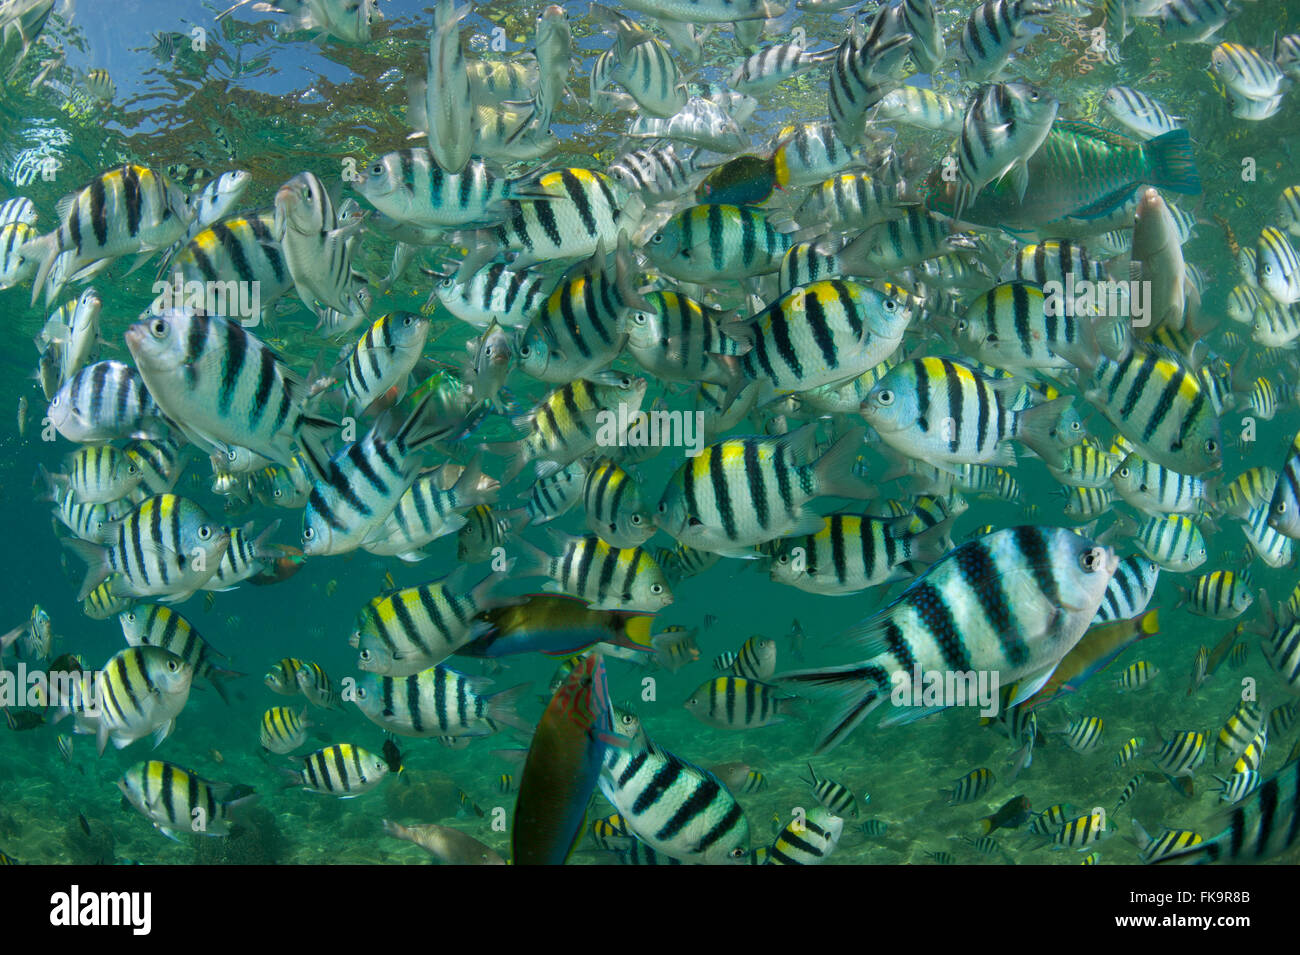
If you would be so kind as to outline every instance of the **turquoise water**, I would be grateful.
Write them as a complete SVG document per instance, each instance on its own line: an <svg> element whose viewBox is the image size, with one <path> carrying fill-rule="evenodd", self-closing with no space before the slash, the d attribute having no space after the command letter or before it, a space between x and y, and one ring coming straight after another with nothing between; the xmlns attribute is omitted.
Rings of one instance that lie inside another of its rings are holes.
<svg viewBox="0 0 1300 955"><path fill-rule="evenodd" d="M283 583L192 598L176 607L243 676L229 684L229 705L199 678L173 734L152 753L146 740L96 758L93 736L76 736L70 762L55 747L71 721L16 733L0 728L0 850L21 862L276 863L425 863L426 851L383 835L381 820L450 825L509 855L508 825L515 795L497 792L498 775L519 770L490 751L528 744L506 733L454 751L434 740L400 739L405 771L352 801L278 786L288 760L262 752L257 727L266 707L293 704L262 685L265 670L286 655L316 661L338 682L357 673L347 635L365 601L391 586L413 586L445 575L458 563L454 534L436 541L417 565L359 552L310 560ZM0 97L0 197L30 196L49 229L58 197L121 161L247 169L254 179L239 208L266 208L280 183L307 168L339 188L346 158L366 161L405 144L405 77L422 73L430 9L412 2L386 3L370 44L315 43L310 33L276 35L273 17L242 11L217 26L212 7L194 2L78 3L55 16ZM1112 808L1126 781L1150 760L1116 769L1112 757L1127 738L1188 729L1216 734L1248 676L1257 680L1267 708L1293 699L1248 634L1249 657L1240 669L1226 664L1197 694L1186 692L1196 647L1215 644L1230 627L1174 607L1192 575L1164 573L1151 606L1160 608L1161 633L1135 646L1065 703L1070 717L1100 715L1107 725L1098 751L1076 755L1049 733L1068 721L1061 703L1038 711L1044 734L1029 770L1008 784L1011 743L961 708L912 725L877 730L874 718L813 767L852 788L859 801L829 864L929 864L942 851L965 863L991 863L960 838L980 835L976 821L1023 792L1036 810L1058 803ZM682 581L654 625L698 627L699 660L674 673L656 671L650 699L640 670L609 660L611 698L631 702L657 744L701 766L743 761L767 776L766 790L740 795L755 848L772 842L773 821L816 803L802 778L830 704L811 698L784 724L743 731L707 728L681 707L692 691L714 675L712 660L756 633L778 640L778 672L798 666L785 635L796 618L807 632L807 665L851 662L830 640L885 603L878 592L828 598L780 586L746 561L725 559L702 575ZM1104 88L1120 81L1158 97L1191 131L1205 191L1182 205L1201 221L1183 254L1206 274L1205 312L1218 315L1239 274L1225 237L1249 247L1295 173L1296 103L1288 94L1278 115L1259 123L1233 119L1207 76L1209 45L1166 46L1152 22L1139 22L1119 67L1093 63L1086 53L1087 29L1053 16L1034 35L1013 71L1054 91L1070 118L1092 119ZM0 401L9 422L0 432L0 492L5 540L0 549L0 630L18 625L37 604L49 614L56 637L53 654L76 653L97 667L123 646L117 619L91 620L75 599L83 568L59 543L45 504L34 500L31 477L38 464L57 471L71 443L40 440L44 399L31 378L37 355L30 344L46 318L25 284L0 293ZM124 802L114 782L135 762L168 759L212 781L251 785L260 799L233 837L167 839ZM571 80L579 99L559 106L553 127L562 145L544 163L603 168L619 154L623 118L591 116L584 98L594 52L610 44L585 17L585 4L567 3L577 48ZM1136 864L1133 817L1154 834L1167 825L1215 835L1218 809L1207 762L1189 799L1153 778L1113 817L1118 834L1098 847L1103 864ZM1069 524L1042 463L1022 459L1018 503L979 500L954 524L954 543L983 525ZM130 360L121 335L149 303L155 260L129 275L126 259L93 281L104 301L100 357ZM746 130L759 151L787 120L825 118L825 76L819 69L766 94ZM257 329L301 373L338 348L313 332L314 320L291 291ZM1291 595L1296 573L1254 561L1235 520L1219 516L1204 571L1247 566L1277 605ZM1300 419L1290 397L1250 441L1226 449L1225 480L1256 464L1280 468ZM477 4L464 36L473 55L503 56L485 48L491 25L504 25L508 55L530 46L534 6ZM309 711L317 724L301 752L342 741L380 752L383 732L346 703L338 712ZM1267 49L1274 32L1296 30L1300 5L1259 3L1221 30L1219 36ZM491 677L499 689L531 680L522 712L536 720L557 660L533 655L509 658ZM457 362L474 330L439 309L424 355ZM847 18L790 11L766 36L805 24L813 49L840 42ZM1001 830L998 844L1017 863L1076 864L1082 857ZM975 803L949 808L940 789L979 766L992 768L999 781ZM378 300L371 315L423 306L431 281L414 271ZM700 79L723 81L738 53L725 26L708 41ZM159 56L155 35L198 26L208 29L205 55ZM276 542L298 544L298 515L254 505L223 518L233 525L282 519ZM201 455L194 455L175 490L222 514ZM671 450L637 466L645 496L653 502L681 457ZM903 129L898 148L928 170L947 146L929 135ZM392 240L370 232L362 241L359 268L377 277L387 272ZM1293 353L1269 357L1254 345L1261 373L1282 387L1297 384ZM1150 688L1120 695L1113 681L1139 658L1160 668ZM94 103L76 78L90 68L106 68L117 85L111 104ZM951 45L971 3L939 5ZM547 390L514 371L509 383L528 406ZM948 66L913 83L953 92L959 84ZM1296 739L1271 741L1263 770L1276 771ZM32 178L35 156L57 156L55 181ZM508 440L515 432L495 416L475 439ZM54 85L30 86L59 45L67 60L47 73ZM574 864L612 862L585 837ZM12 411L22 396L30 405L25 435L19 436ZM866 818L888 823L884 836L868 837L857 826ZM1242 411L1224 414L1225 436L1240 436ZM527 491L522 479L503 488L502 508ZM1106 442L1114 432L1095 411L1088 426ZM451 660L466 673L486 673L481 660ZM576 510L560 523L575 534L582 523ZM1219 327L1249 339L1249 329L1224 320ZM461 809L460 790L485 814ZM613 811L598 794L592 817ZM537 579L516 582L519 593L537 589ZM1262 622L1257 603L1245 621ZM1300 862L1294 849L1276 862Z"/></svg>

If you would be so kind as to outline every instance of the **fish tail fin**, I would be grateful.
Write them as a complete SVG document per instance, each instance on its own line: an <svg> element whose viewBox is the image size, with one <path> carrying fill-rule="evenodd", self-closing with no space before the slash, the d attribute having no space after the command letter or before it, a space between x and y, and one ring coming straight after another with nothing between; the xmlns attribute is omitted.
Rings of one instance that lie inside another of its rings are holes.
<svg viewBox="0 0 1300 955"><path fill-rule="evenodd" d="M225 683L231 680L246 676L247 674L225 668L213 667L209 675L209 679L213 687L226 705L230 706L230 700L225 687Z"/></svg>
<svg viewBox="0 0 1300 955"><path fill-rule="evenodd" d="M484 443L481 448L489 453L507 458L506 468L502 473L502 480L508 482L512 480L523 470L529 459L524 440L514 441ZM527 421L527 425L531 426L531 421Z"/></svg>
<svg viewBox="0 0 1300 955"><path fill-rule="evenodd" d="M471 598L475 606L480 607L480 613L484 610L518 605L525 602L525 598L500 594L497 589L504 583L512 579L515 574L516 559L511 558L503 570L493 572L484 578L471 589ZM483 632L491 631L491 625L486 623Z"/></svg>
<svg viewBox="0 0 1300 955"><path fill-rule="evenodd" d="M329 454L325 445L326 438L340 430L340 423L325 419L304 416L301 420L297 441L310 471L318 478L325 478L328 474Z"/></svg>
<svg viewBox="0 0 1300 955"><path fill-rule="evenodd" d="M815 464L819 494L857 499L866 499L874 496L877 492L852 471L865 433L861 427L855 427L838 439Z"/></svg>
<svg viewBox="0 0 1300 955"><path fill-rule="evenodd" d="M458 498L457 508L466 508L497 503L500 492L500 482L489 477L485 482L480 458L476 455L469 463L456 482L455 489Z"/></svg>
<svg viewBox="0 0 1300 955"><path fill-rule="evenodd" d="M395 437L395 442L406 451L415 451L435 441L452 436L460 423L449 419L437 401L435 393L429 393L410 414Z"/></svg>
<svg viewBox="0 0 1300 955"><path fill-rule="evenodd" d="M888 674L879 666L851 664L815 670L793 671L776 677L776 681L799 683L819 688L830 688L840 694L840 705L823 729L815 749L815 754L821 755L836 747L876 708L886 700L885 692L889 682Z"/></svg>
<svg viewBox="0 0 1300 955"><path fill-rule="evenodd" d="M39 486L37 500L58 503L60 495L60 490L57 476L50 473L42 464L38 464L34 477L34 483Z"/></svg>
<svg viewBox="0 0 1300 955"><path fill-rule="evenodd" d="M957 517L953 515L933 526L906 538L909 546L909 561L928 566L936 562L950 549L952 526Z"/></svg>
<svg viewBox="0 0 1300 955"><path fill-rule="evenodd" d="M1174 129L1147 142L1145 149L1152 172L1154 186L1182 194L1195 195L1202 192L1200 176L1196 166L1190 133L1184 129Z"/></svg>
<svg viewBox="0 0 1300 955"><path fill-rule="evenodd" d="M268 543L281 524L281 519L276 519L261 532L252 542L252 553L257 557L263 559L276 559L284 553L279 547Z"/></svg>
<svg viewBox="0 0 1300 955"><path fill-rule="evenodd" d="M551 554L529 541L521 537L515 541L516 546L522 551L522 556L518 558L518 562L512 567L510 576L513 578L535 576L544 576L549 577L553 558Z"/></svg>
<svg viewBox="0 0 1300 955"><path fill-rule="evenodd" d="M74 538L65 538L62 544L87 563L87 572L76 598L78 602L83 601L89 593L113 572L108 562L108 553L107 549L86 541Z"/></svg>
<svg viewBox="0 0 1300 955"><path fill-rule="evenodd" d="M487 716L491 719L530 734L534 731L534 726L518 714L517 709L518 702L531 685L529 681L489 696Z"/></svg>
<svg viewBox="0 0 1300 955"><path fill-rule="evenodd" d="M1056 436L1062 418L1070 409L1074 400L1073 396L1066 395L1049 401L1022 412L1019 417L1018 440L1045 460L1051 460L1053 452L1057 450Z"/></svg>
<svg viewBox="0 0 1300 955"><path fill-rule="evenodd" d="M653 308L641 295L637 289L634 280L635 262L626 230L622 230L619 234L615 254L615 285L619 296L625 307L641 311L652 312Z"/></svg>

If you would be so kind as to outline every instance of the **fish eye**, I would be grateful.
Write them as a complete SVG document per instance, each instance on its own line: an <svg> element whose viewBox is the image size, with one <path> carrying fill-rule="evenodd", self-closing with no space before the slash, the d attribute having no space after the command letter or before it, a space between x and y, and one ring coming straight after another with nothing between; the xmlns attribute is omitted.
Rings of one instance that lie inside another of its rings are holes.
<svg viewBox="0 0 1300 955"><path fill-rule="evenodd" d="M283 490L280 488L275 488L272 493L274 497L278 499L283 497Z"/></svg>
<svg viewBox="0 0 1300 955"><path fill-rule="evenodd" d="M959 319L956 323L955 327L955 331L959 334L964 332L967 327L967 323L965 319Z"/></svg>
<svg viewBox="0 0 1300 955"><path fill-rule="evenodd" d="M531 353L531 346L525 345L521 345L519 349L520 357L528 357Z"/></svg>
<svg viewBox="0 0 1300 955"><path fill-rule="evenodd" d="M361 651L359 655L360 659L364 662L368 662L371 658L371 651L368 649L366 649Z"/></svg>
<svg viewBox="0 0 1300 955"><path fill-rule="evenodd" d="M1219 450L1217 442L1212 438L1205 441L1205 448L1208 454L1216 454Z"/></svg>
<svg viewBox="0 0 1300 955"><path fill-rule="evenodd" d="M729 854L731 858L736 858L736 859L744 857L746 854L745 850L740 847L735 847Z"/></svg>
<svg viewBox="0 0 1300 955"><path fill-rule="evenodd" d="M1286 511L1286 502L1283 500L1277 503L1274 507L1275 513L1280 514L1284 514Z"/></svg>
<svg viewBox="0 0 1300 955"><path fill-rule="evenodd" d="M167 665L168 671L175 672L179 669L179 665L178 661L174 660L168 660Z"/></svg>
<svg viewBox="0 0 1300 955"><path fill-rule="evenodd" d="M381 162L375 162L370 168L370 175L377 176L383 173L383 166Z"/></svg>
<svg viewBox="0 0 1300 955"><path fill-rule="evenodd" d="M404 326L409 327L414 323L414 317L410 315L407 315L404 320Z"/></svg>
<svg viewBox="0 0 1300 955"><path fill-rule="evenodd" d="M233 463L238 460L238 454L234 449L227 451L227 457L229 461Z"/></svg>
<svg viewBox="0 0 1300 955"><path fill-rule="evenodd" d="M658 506L659 513L666 514L668 510L666 502L661 502Z"/></svg>
<svg viewBox="0 0 1300 955"><path fill-rule="evenodd" d="M884 301L883 306L885 310L890 312L895 311L898 307L898 303L891 298L886 298Z"/></svg>
<svg viewBox="0 0 1300 955"><path fill-rule="evenodd" d="M364 687L356 687L354 690L356 700L363 700L366 698L367 692Z"/></svg>
<svg viewBox="0 0 1300 955"><path fill-rule="evenodd" d="M168 327L166 322L160 318L155 320L151 323L150 330L154 337L160 339L166 336Z"/></svg>
<svg viewBox="0 0 1300 955"><path fill-rule="evenodd" d="M1128 467L1121 467L1118 472L1118 473L1121 478L1127 478L1130 472Z"/></svg>
<svg viewBox="0 0 1300 955"><path fill-rule="evenodd" d="M637 312L634 316L634 321L638 324L645 324L648 320L648 315L642 312Z"/></svg>
<svg viewBox="0 0 1300 955"><path fill-rule="evenodd" d="M634 724L636 718L629 714L624 714L621 719L622 723L629 726Z"/></svg>
<svg viewBox="0 0 1300 955"><path fill-rule="evenodd" d="M451 278L444 278L439 284L440 288L449 289L454 286L454 280Z"/></svg>
<svg viewBox="0 0 1300 955"><path fill-rule="evenodd" d="M309 541L314 539L316 535L314 529L311 527L305 527L302 533L303 541Z"/></svg>
<svg viewBox="0 0 1300 955"><path fill-rule="evenodd" d="M633 514L630 519L631 524L634 526L640 526L642 523L642 517L638 514Z"/></svg>
<svg viewBox="0 0 1300 955"><path fill-rule="evenodd" d="M877 392L877 403L883 406L888 406L892 404L894 400L894 393L888 389Z"/></svg>
<svg viewBox="0 0 1300 955"><path fill-rule="evenodd" d="M650 586L650 592L654 595L659 595L663 593L663 586L656 583Z"/></svg>
<svg viewBox="0 0 1300 955"><path fill-rule="evenodd" d="M662 244L664 241L664 237L662 233L652 236L651 242L654 244Z"/></svg>
<svg viewBox="0 0 1300 955"><path fill-rule="evenodd" d="M206 525L201 525L198 529L197 534L198 538L203 541L209 540L212 535L212 530L210 526Z"/></svg>

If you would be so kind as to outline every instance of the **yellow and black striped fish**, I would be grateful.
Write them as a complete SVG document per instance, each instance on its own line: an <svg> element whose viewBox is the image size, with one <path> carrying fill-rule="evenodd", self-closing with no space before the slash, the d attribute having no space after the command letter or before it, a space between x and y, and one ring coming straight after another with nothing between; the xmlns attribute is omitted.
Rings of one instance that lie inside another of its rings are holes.
<svg viewBox="0 0 1300 955"><path fill-rule="evenodd" d="M221 219L195 234L173 258L168 267L174 274L179 273L185 282L236 282L257 288L260 302L263 306L269 305L293 288L293 282L279 243L274 236L274 214L271 209L237 214Z"/></svg>
<svg viewBox="0 0 1300 955"><path fill-rule="evenodd" d="M725 729L751 729L780 723L792 710L797 698L780 696L780 690L772 685L736 676L720 676L709 680L698 688L685 702L685 708L706 724Z"/></svg>
<svg viewBox="0 0 1300 955"><path fill-rule="evenodd" d="M120 575L115 586L117 594L141 597L155 596L167 600L180 600L190 595L216 571L229 543L229 535L195 502L170 494L162 494L144 500L124 518L110 525L106 546L100 547L81 540L68 540L67 546L88 562L87 575L77 599L85 599L97 585L112 574Z"/></svg>
<svg viewBox="0 0 1300 955"><path fill-rule="evenodd" d="M496 448L512 454L512 461L503 477L510 481L527 463L534 462L538 478L543 478L579 458L596 447L602 414L618 416L622 420L630 421L636 417L646 390L646 379L625 377L616 385L605 385L582 379L577 379L554 390L528 414L515 420L516 427L528 429L529 434L515 445ZM611 436L617 445L619 424Z"/></svg>
<svg viewBox="0 0 1300 955"><path fill-rule="evenodd" d="M648 242L644 251L659 269L680 281L702 283L739 279L778 271L782 259L793 243L791 235L776 230L765 213L756 209L731 205L708 204L692 206L673 216Z"/></svg>
<svg viewBox="0 0 1300 955"><path fill-rule="evenodd" d="M1196 578L1190 588L1181 588L1183 595L1178 606L1187 605L1193 613L1219 620L1234 619L1246 611L1253 603L1252 583L1248 572L1237 573L1232 571L1214 571Z"/></svg>
<svg viewBox="0 0 1300 955"><path fill-rule="evenodd" d="M385 759L350 743L339 743L323 748L301 759L302 768L296 771L286 770L294 779L289 785L298 784L309 791L352 798L374 789L390 774L390 768Z"/></svg>
<svg viewBox="0 0 1300 955"><path fill-rule="evenodd" d="M288 707L272 707L265 711L262 718L260 732L260 741L262 746L272 752L283 755L290 753L306 742L306 730L313 724L306 719L306 709L296 712Z"/></svg>
<svg viewBox="0 0 1300 955"><path fill-rule="evenodd" d="M843 829L844 819L822 806L812 808L803 818L797 817L781 830L764 863L772 865L818 865L823 863L836 847Z"/></svg>
<svg viewBox="0 0 1300 955"><path fill-rule="evenodd" d="M625 548L614 547L597 536L571 537L556 535L555 542L558 553L548 554L536 548L531 548L534 563L531 571L551 578L561 591L586 599L593 610L635 610L655 612L673 602L673 593L663 572L651 554L639 547Z"/></svg>
<svg viewBox="0 0 1300 955"><path fill-rule="evenodd" d="M342 382L343 392L354 410L361 411L369 407L391 388L397 388L396 401L404 394L407 377L420 357L430 326L428 318L409 312L394 312L376 319L355 344L344 365L346 372Z"/></svg>
<svg viewBox="0 0 1300 955"><path fill-rule="evenodd" d="M996 778L993 772L986 767L979 767L954 782L950 789L940 790L949 796L947 805L957 805L972 802L978 799L991 788Z"/></svg>
<svg viewBox="0 0 1300 955"><path fill-rule="evenodd" d="M305 665L301 659L285 657L269 670L264 679L265 684L273 691L281 695L290 696L297 696L301 692L298 683L297 672Z"/></svg>
<svg viewBox="0 0 1300 955"><path fill-rule="evenodd" d="M192 772L167 762L154 760L135 764L116 782L124 797L151 821L164 834L179 841L177 833L194 833L211 836L224 836L230 834L231 814L256 799L245 787L218 786L203 779Z"/></svg>
<svg viewBox="0 0 1300 955"><path fill-rule="evenodd" d="M54 301L69 276L97 261L149 250L164 249L182 237L193 214L183 190L164 174L139 164L125 164L102 173L60 204L59 226L55 231L29 244L23 253L41 261L33 286L32 302L33 306L44 288L47 306ZM61 261L60 253L68 253Z"/></svg>

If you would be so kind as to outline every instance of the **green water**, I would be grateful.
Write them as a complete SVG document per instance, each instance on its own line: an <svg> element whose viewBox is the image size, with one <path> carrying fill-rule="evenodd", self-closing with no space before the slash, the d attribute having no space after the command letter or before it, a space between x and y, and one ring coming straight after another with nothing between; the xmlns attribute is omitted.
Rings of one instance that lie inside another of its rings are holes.
<svg viewBox="0 0 1300 955"><path fill-rule="evenodd" d="M490 751L528 744L503 733L454 751L434 740L401 739L405 771L353 800L279 787L286 759L265 754L257 741L261 713L270 706L299 705L266 689L261 676L282 656L315 660L338 682L357 671L347 637L358 609L381 590L440 578L457 564L455 537L439 539L418 565L361 553L310 560L284 583L192 598L176 608L245 676L231 683L229 705L199 678L173 735L152 753L146 740L96 758L93 736L77 736L69 763L54 742L72 723L0 734L0 850L25 863L426 863L426 851L383 835L381 820L451 825L508 855L513 795L498 792L498 776L520 771ZM241 12L220 28L200 2L117 2L106 8L80 0L70 20L56 16L46 30L66 51L69 88L78 69L107 67L118 87L111 106L30 84L53 48L40 43L0 94L0 198L30 195L48 229L57 198L119 161L249 169L254 180L240 208L266 208L280 182L307 168L337 187L346 158L364 161L405 144L404 75L421 72L430 11L407 0L383 5L384 24L365 47L313 43L310 36L276 37L267 18ZM1127 780L1150 760L1116 768L1112 758L1127 738L1188 729L1216 734L1250 677L1269 707L1292 699L1249 635L1250 657L1242 668L1224 667L1193 696L1187 679L1198 645L1213 646L1230 627L1174 608L1188 575L1164 573L1155 596L1162 628L1065 701L1070 716L1101 715L1107 727L1099 750L1079 756L1049 733L1068 720L1060 702L1038 711L1045 741L1020 779L1007 783L1012 744L963 708L911 725L876 730L873 717L814 768L852 788L859 803L829 864L930 864L929 853L948 852L964 863L991 863L959 838L980 835L976 821L1023 792L1036 810L1067 801L1081 814L1097 804L1110 810ZM796 617L807 632L807 665L850 662L853 654L827 644L883 603L878 593L826 598L779 586L747 562L725 559L702 575L683 581L655 624L699 627L699 660L677 672L644 672L609 660L611 698L631 703L658 744L703 767L741 760L767 776L766 790L740 796L755 847L767 845L796 808L816 805L802 777L829 703L811 699L785 724L731 733L703 726L681 704L712 672L712 659L757 633L778 639L778 671L795 667L786 635ZM1151 22L1139 23L1120 68L1093 64L1085 54L1087 31L1052 18L1017 62L1025 77L1053 89L1070 118L1091 118L1100 94L1112 83L1136 85L1188 120L1204 185L1203 196L1182 203L1202 221L1183 253L1207 274L1206 311L1216 313L1239 278L1216 216L1248 247L1297 173L1293 153L1298 107L1289 95L1278 115L1259 124L1233 119L1206 76L1209 46L1166 47ZM0 293L0 456L0 630L22 622L36 603L49 613L57 637L53 653L78 653L94 668L123 646L117 620L88 620L75 599L83 568L59 543L45 504L35 501L30 479L38 463L56 470L71 444L40 439L44 400L31 378L37 355L30 344L45 319L26 284ZM214 781L249 784L260 797L237 836L169 841L122 800L115 783L132 764L165 758ZM1189 799L1151 778L1112 820L1119 834L1099 847L1103 864L1136 864L1132 818L1155 834L1166 825L1215 836L1218 809L1206 762ZM560 105L554 128L563 145L546 163L602 168L619 153L619 119L591 117L584 101L593 52L608 43L585 19L585 4L567 3L578 48L572 79L581 102ZM1043 465L1025 459L1015 472L1022 492L1018 503L977 500L953 528L956 543L981 525L1069 524ZM104 301L101 358L128 359L121 334L149 303L154 262L131 274L122 261L94 281ZM748 128L757 149L788 120L825 118L825 76L817 70L770 93ZM314 321L291 291L259 330L301 372L338 347L313 333ZM1300 418L1292 399L1249 441L1227 449L1226 478L1256 464L1279 468ZM303 753L335 741L380 751L382 731L346 704L336 712L310 711L316 725ZM504 25L510 54L525 49L536 9L502 2L475 7L466 46L480 56L490 24ZM1219 34L1266 49L1273 33L1297 29L1300 4L1258 2ZM500 689L531 680L523 712L535 720L557 661L535 655L510 658L492 677ZM1220 517L1203 571L1242 568L1252 555L1235 521ZM1077 864L1082 857L1003 831L998 842L1016 863ZM976 803L948 808L941 789L980 765L992 768L999 781ZM426 356L457 361L473 330L438 311ZM792 12L769 39L802 22L814 48L840 41L846 18ZM209 28L207 54L156 55L154 33ZM737 53L725 27L709 40L701 78L724 80ZM298 514L255 506L229 516L230 524L283 520L276 541L298 544ZM176 489L221 515L204 462L195 456ZM371 312L421 307L429 291L414 271ZM669 451L638 467L646 496L653 502L680 458ZM1297 584L1294 569L1271 570L1254 558L1255 580L1280 604ZM1139 658L1161 670L1148 689L1121 695L1113 681ZM364 239L359 266L382 277L392 242L372 233ZM905 130L899 148L932 164L946 145ZM940 4L951 47L971 4ZM30 180L33 154L58 156L56 181ZM1295 740L1271 739L1263 772L1276 771ZM1294 359L1287 354L1267 373L1279 384L1297 384ZM575 864L611 863L585 838ZM23 395L30 405L25 437L19 437L12 412ZM545 391L514 372L510 383L532 401ZM478 438L502 441L514 432L495 419ZM889 825L883 837L867 837L857 826L868 817ZM1241 411L1224 416L1225 435L1241 435ZM1088 426L1106 440L1113 430L1094 412ZM503 489L503 507L526 490L522 480ZM464 673L483 673L481 660L451 660ZM466 792L484 815L461 809L458 791ZM948 64L933 86L956 89ZM581 518L573 511L561 524L576 532ZM595 815L613 811L597 794ZM1295 849L1275 862L1300 862Z"/></svg>

